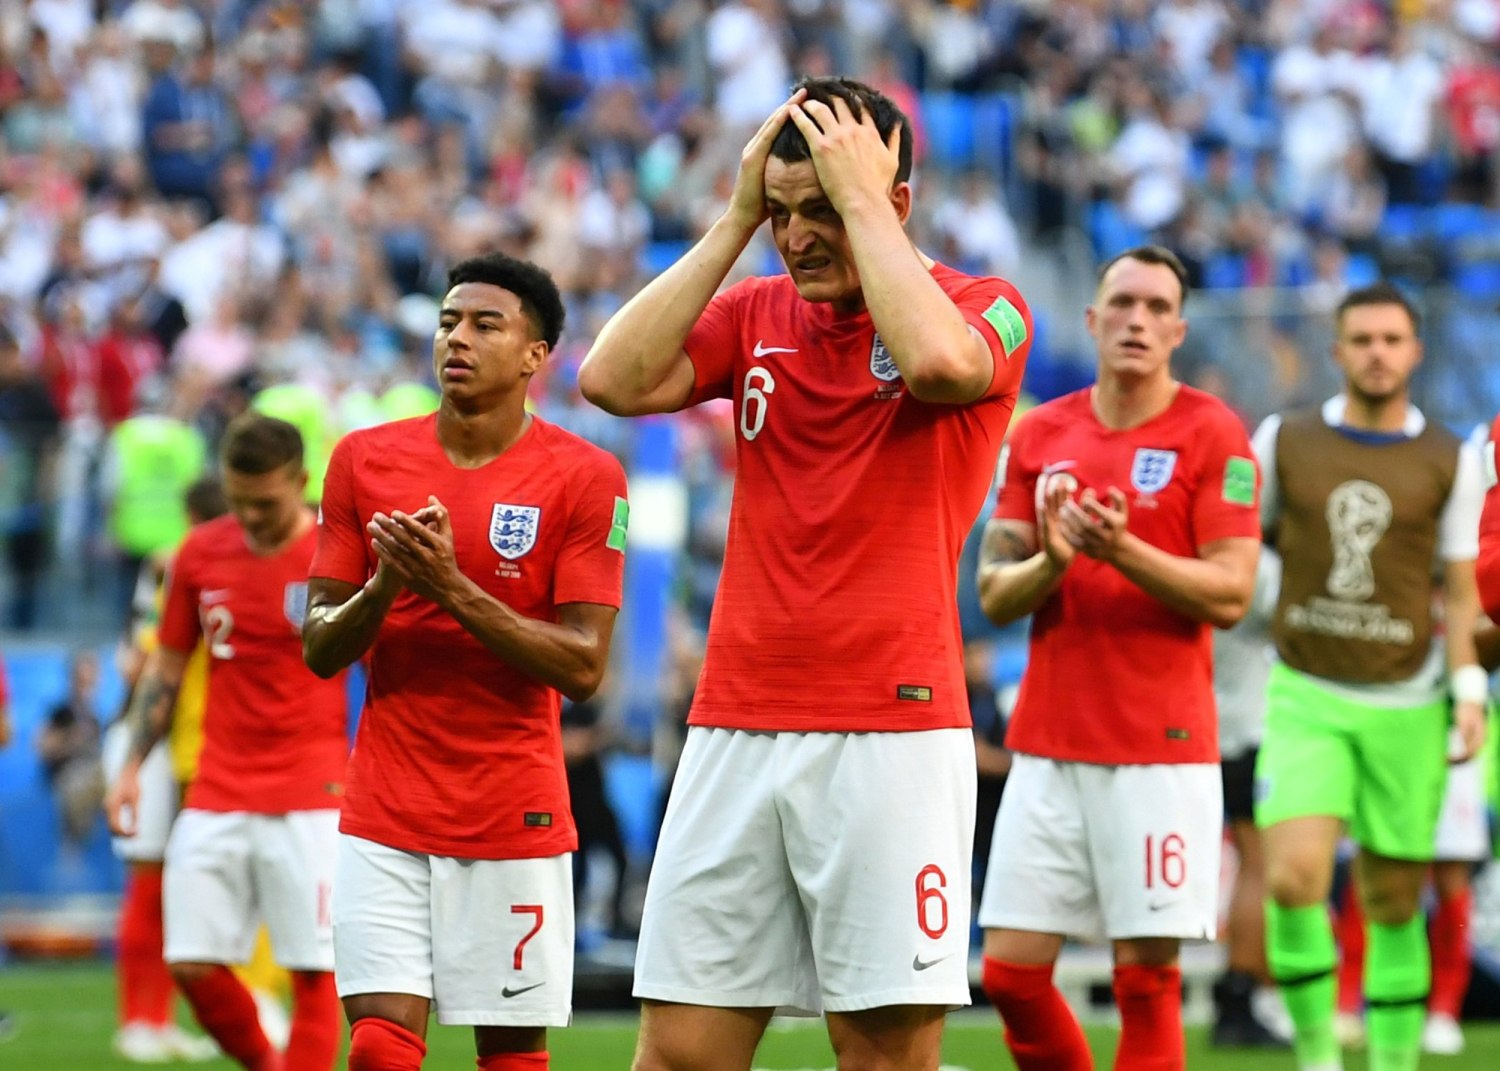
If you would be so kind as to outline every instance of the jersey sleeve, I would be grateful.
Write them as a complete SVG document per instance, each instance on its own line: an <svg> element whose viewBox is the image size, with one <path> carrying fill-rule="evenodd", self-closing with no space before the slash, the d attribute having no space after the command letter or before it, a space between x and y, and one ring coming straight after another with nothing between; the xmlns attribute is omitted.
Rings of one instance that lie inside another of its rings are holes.
<svg viewBox="0 0 1500 1071"><path fill-rule="evenodd" d="M1033 337L1033 317L1028 305L1012 285L1000 279L986 279L986 285L972 287L956 298L955 303L966 320L988 344L994 363L992 379L982 398L989 398L1016 393L1019 389Z"/></svg>
<svg viewBox="0 0 1500 1071"><path fill-rule="evenodd" d="M595 467L592 475L574 498L566 534L557 559L554 583L555 604L590 603L620 607L622 602L624 554L629 515L625 475L618 462L611 456L605 456Z"/></svg>
<svg viewBox="0 0 1500 1071"><path fill-rule="evenodd" d="M1276 450L1282 419L1279 414L1272 414L1264 419L1252 436L1252 449L1259 466L1261 475L1260 508L1262 531L1267 534L1272 533L1280 512L1280 494L1276 463Z"/></svg>
<svg viewBox="0 0 1500 1071"><path fill-rule="evenodd" d="M694 384L687 406L695 405L712 398L732 398L735 356L740 343L739 324L740 310L751 283L746 280L715 296L698 319L684 343L684 348L694 368Z"/></svg>
<svg viewBox="0 0 1500 1071"><path fill-rule="evenodd" d="M1037 524L1035 490L1039 473L1031 458L1029 447L1033 420L1025 417L1015 425L1001 451L997 472L998 491L994 519L1001 520L1014 520Z"/></svg>
<svg viewBox="0 0 1500 1071"><path fill-rule="evenodd" d="M1198 476L1192 510L1194 544L1200 546L1224 538L1244 537L1260 539L1261 521L1259 506L1260 469L1250 442L1238 419L1226 407L1217 412L1199 440Z"/></svg>
<svg viewBox="0 0 1500 1071"><path fill-rule="evenodd" d="M1453 484L1439 520L1438 539L1438 554L1441 561L1448 562L1474 561L1478 554L1478 535L1481 511L1485 496L1480 455L1471 443L1466 441L1460 445Z"/></svg>
<svg viewBox="0 0 1500 1071"><path fill-rule="evenodd" d="M168 565L164 585L164 597L161 621L157 631L158 646L187 655L192 651L200 639L201 629L198 611L200 586L195 577L196 543L191 534Z"/></svg>
<svg viewBox="0 0 1500 1071"><path fill-rule="evenodd" d="M317 548L309 569L309 576L333 579L356 585L362 585L370 575L363 524L355 506L353 482L353 446L349 437L345 437L334 449L327 467L320 510Z"/></svg>
<svg viewBox="0 0 1500 1071"><path fill-rule="evenodd" d="M1482 447L1481 472L1485 493L1479 528L1479 554L1477 564L1477 577L1481 601L1487 614L1494 620L1500 621L1500 480L1497 476L1496 450L1500 437L1500 417L1496 418L1488 440Z"/></svg>

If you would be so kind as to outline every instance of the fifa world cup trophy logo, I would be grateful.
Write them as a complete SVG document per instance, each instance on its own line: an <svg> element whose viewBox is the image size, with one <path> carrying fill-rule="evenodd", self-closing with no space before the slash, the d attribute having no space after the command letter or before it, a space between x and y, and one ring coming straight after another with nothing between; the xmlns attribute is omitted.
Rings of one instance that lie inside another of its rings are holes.
<svg viewBox="0 0 1500 1071"><path fill-rule="evenodd" d="M1375 580L1370 555L1389 527L1393 514L1391 501L1383 489L1367 480L1352 480L1339 485L1328 497L1326 513L1333 548L1333 565L1327 580L1327 590L1340 600L1359 601L1367 599L1375 592Z"/></svg>

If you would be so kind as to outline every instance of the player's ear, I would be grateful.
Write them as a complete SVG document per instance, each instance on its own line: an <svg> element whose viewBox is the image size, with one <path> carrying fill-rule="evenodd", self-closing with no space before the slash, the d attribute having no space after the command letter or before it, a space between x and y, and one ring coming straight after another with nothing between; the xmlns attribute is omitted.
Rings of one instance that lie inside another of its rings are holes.
<svg viewBox="0 0 1500 1071"><path fill-rule="evenodd" d="M542 340L535 340L528 346L522 368L522 372L529 375L535 373L541 368L550 352L548 344Z"/></svg>
<svg viewBox="0 0 1500 1071"><path fill-rule="evenodd" d="M897 213L899 218L903 225L908 221L912 210L912 190L909 182L897 182L890 193L890 200Z"/></svg>

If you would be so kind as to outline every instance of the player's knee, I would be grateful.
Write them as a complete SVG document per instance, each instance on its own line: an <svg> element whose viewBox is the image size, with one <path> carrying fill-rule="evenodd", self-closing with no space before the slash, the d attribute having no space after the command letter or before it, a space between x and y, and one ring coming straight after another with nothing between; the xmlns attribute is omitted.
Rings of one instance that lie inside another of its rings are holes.
<svg viewBox="0 0 1500 1071"><path fill-rule="evenodd" d="M202 981L218 970L219 965L215 964L194 962L173 962L168 965L173 980L181 988L186 988Z"/></svg>
<svg viewBox="0 0 1500 1071"><path fill-rule="evenodd" d="M1280 906L1286 908L1302 907L1319 903L1327 896L1327 890L1318 868L1310 866L1298 860L1272 860L1267 863L1265 878L1266 895Z"/></svg>
<svg viewBox="0 0 1500 1071"><path fill-rule="evenodd" d="M1386 926L1401 926L1410 921L1418 912L1420 905L1420 891L1401 888L1376 886L1365 890L1361 893L1361 907L1367 921L1372 924Z"/></svg>

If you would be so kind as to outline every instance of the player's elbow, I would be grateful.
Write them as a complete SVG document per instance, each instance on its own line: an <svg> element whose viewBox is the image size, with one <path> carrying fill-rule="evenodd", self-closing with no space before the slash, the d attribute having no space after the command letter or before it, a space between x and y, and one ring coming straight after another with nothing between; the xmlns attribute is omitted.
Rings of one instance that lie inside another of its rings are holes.
<svg viewBox="0 0 1500 1071"><path fill-rule="evenodd" d="M578 374L578 390L588 402L615 416L631 416L642 415L641 400L620 375L609 367L609 358L596 350L590 353L580 367Z"/></svg>
<svg viewBox="0 0 1500 1071"><path fill-rule="evenodd" d="M1233 628L1243 620L1251 606L1253 592L1235 592L1210 607L1206 621L1215 628L1226 630Z"/></svg>
<svg viewBox="0 0 1500 1071"><path fill-rule="evenodd" d="M983 380L982 373L964 355L938 352L923 356L908 373L902 373L910 395L920 401L932 403L965 404L979 398L987 384Z"/></svg>
<svg viewBox="0 0 1500 1071"><path fill-rule="evenodd" d="M584 702L590 699L597 693L603 679L603 666L595 668L590 667L572 675L567 681L563 682L559 689L568 699L576 703Z"/></svg>
<svg viewBox="0 0 1500 1071"><path fill-rule="evenodd" d="M302 649L304 663L313 674L322 679L332 679L342 668L324 652L313 634L304 630Z"/></svg>

